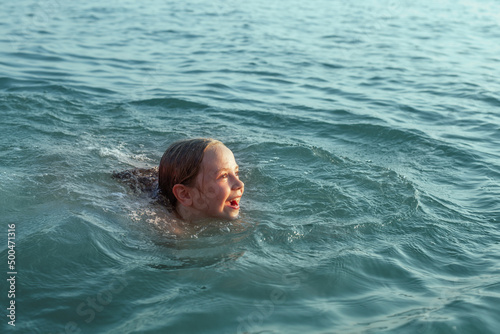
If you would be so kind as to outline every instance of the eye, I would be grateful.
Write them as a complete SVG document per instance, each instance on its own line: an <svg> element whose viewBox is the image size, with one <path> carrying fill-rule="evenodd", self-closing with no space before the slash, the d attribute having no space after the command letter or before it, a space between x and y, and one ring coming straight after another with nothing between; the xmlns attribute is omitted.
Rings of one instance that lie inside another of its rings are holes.
<svg viewBox="0 0 500 334"><path fill-rule="evenodd" d="M221 174L220 178L227 178L228 177L228 173L225 173Z"/></svg>

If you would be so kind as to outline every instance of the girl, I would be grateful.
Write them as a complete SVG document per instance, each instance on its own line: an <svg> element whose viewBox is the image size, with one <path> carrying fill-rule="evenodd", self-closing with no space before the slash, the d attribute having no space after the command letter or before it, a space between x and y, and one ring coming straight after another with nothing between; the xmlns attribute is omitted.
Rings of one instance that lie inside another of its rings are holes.
<svg viewBox="0 0 500 334"><path fill-rule="evenodd" d="M160 202L167 205L175 216L182 221L188 223L210 218L226 220L233 220L238 217L241 197L244 191L244 184L239 178L239 168L235 161L233 153L221 142L217 140L204 138L177 141L165 150L158 169L138 169L112 174L117 178L123 179L135 189L151 193Z"/></svg>

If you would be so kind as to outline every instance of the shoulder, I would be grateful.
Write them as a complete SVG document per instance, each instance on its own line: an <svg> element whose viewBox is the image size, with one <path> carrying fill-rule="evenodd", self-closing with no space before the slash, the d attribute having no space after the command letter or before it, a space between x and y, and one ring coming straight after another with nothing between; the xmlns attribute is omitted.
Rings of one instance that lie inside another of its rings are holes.
<svg viewBox="0 0 500 334"><path fill-rule="evenodd" d="M158 167L152 168L137 168L129 170L121 171L115 171L112 173L112 177L120 180L126 184L128 184L133 190L143 192L153 193L157 190L158 176Z"/></svg>

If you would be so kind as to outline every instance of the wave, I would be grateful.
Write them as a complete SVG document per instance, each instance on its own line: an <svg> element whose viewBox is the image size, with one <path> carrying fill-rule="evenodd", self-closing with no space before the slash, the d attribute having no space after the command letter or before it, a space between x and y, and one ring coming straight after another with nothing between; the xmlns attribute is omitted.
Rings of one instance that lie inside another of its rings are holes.
<svg viewBox="0 0 500 334"><path fill-rule="evenodd" d="M194 102L188 100L176 98L150 98L150 99L130 101L129 103L133 105L141 106L156 107L176 108L183 109L189 109L202 110L210 108L210 106L205 104Z"/></svg>

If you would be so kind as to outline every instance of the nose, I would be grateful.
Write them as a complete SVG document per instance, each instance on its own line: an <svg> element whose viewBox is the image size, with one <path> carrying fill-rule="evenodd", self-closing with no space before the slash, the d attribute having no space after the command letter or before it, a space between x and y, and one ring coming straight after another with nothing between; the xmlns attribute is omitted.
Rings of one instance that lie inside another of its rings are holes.
<svg viewBox="0 0 500 334"><path fill-rule="evenodd" d="M235 190L244 189L244 184L240 179L236 177L234 180L233 187L232 185L232 190Z"/></svg>

